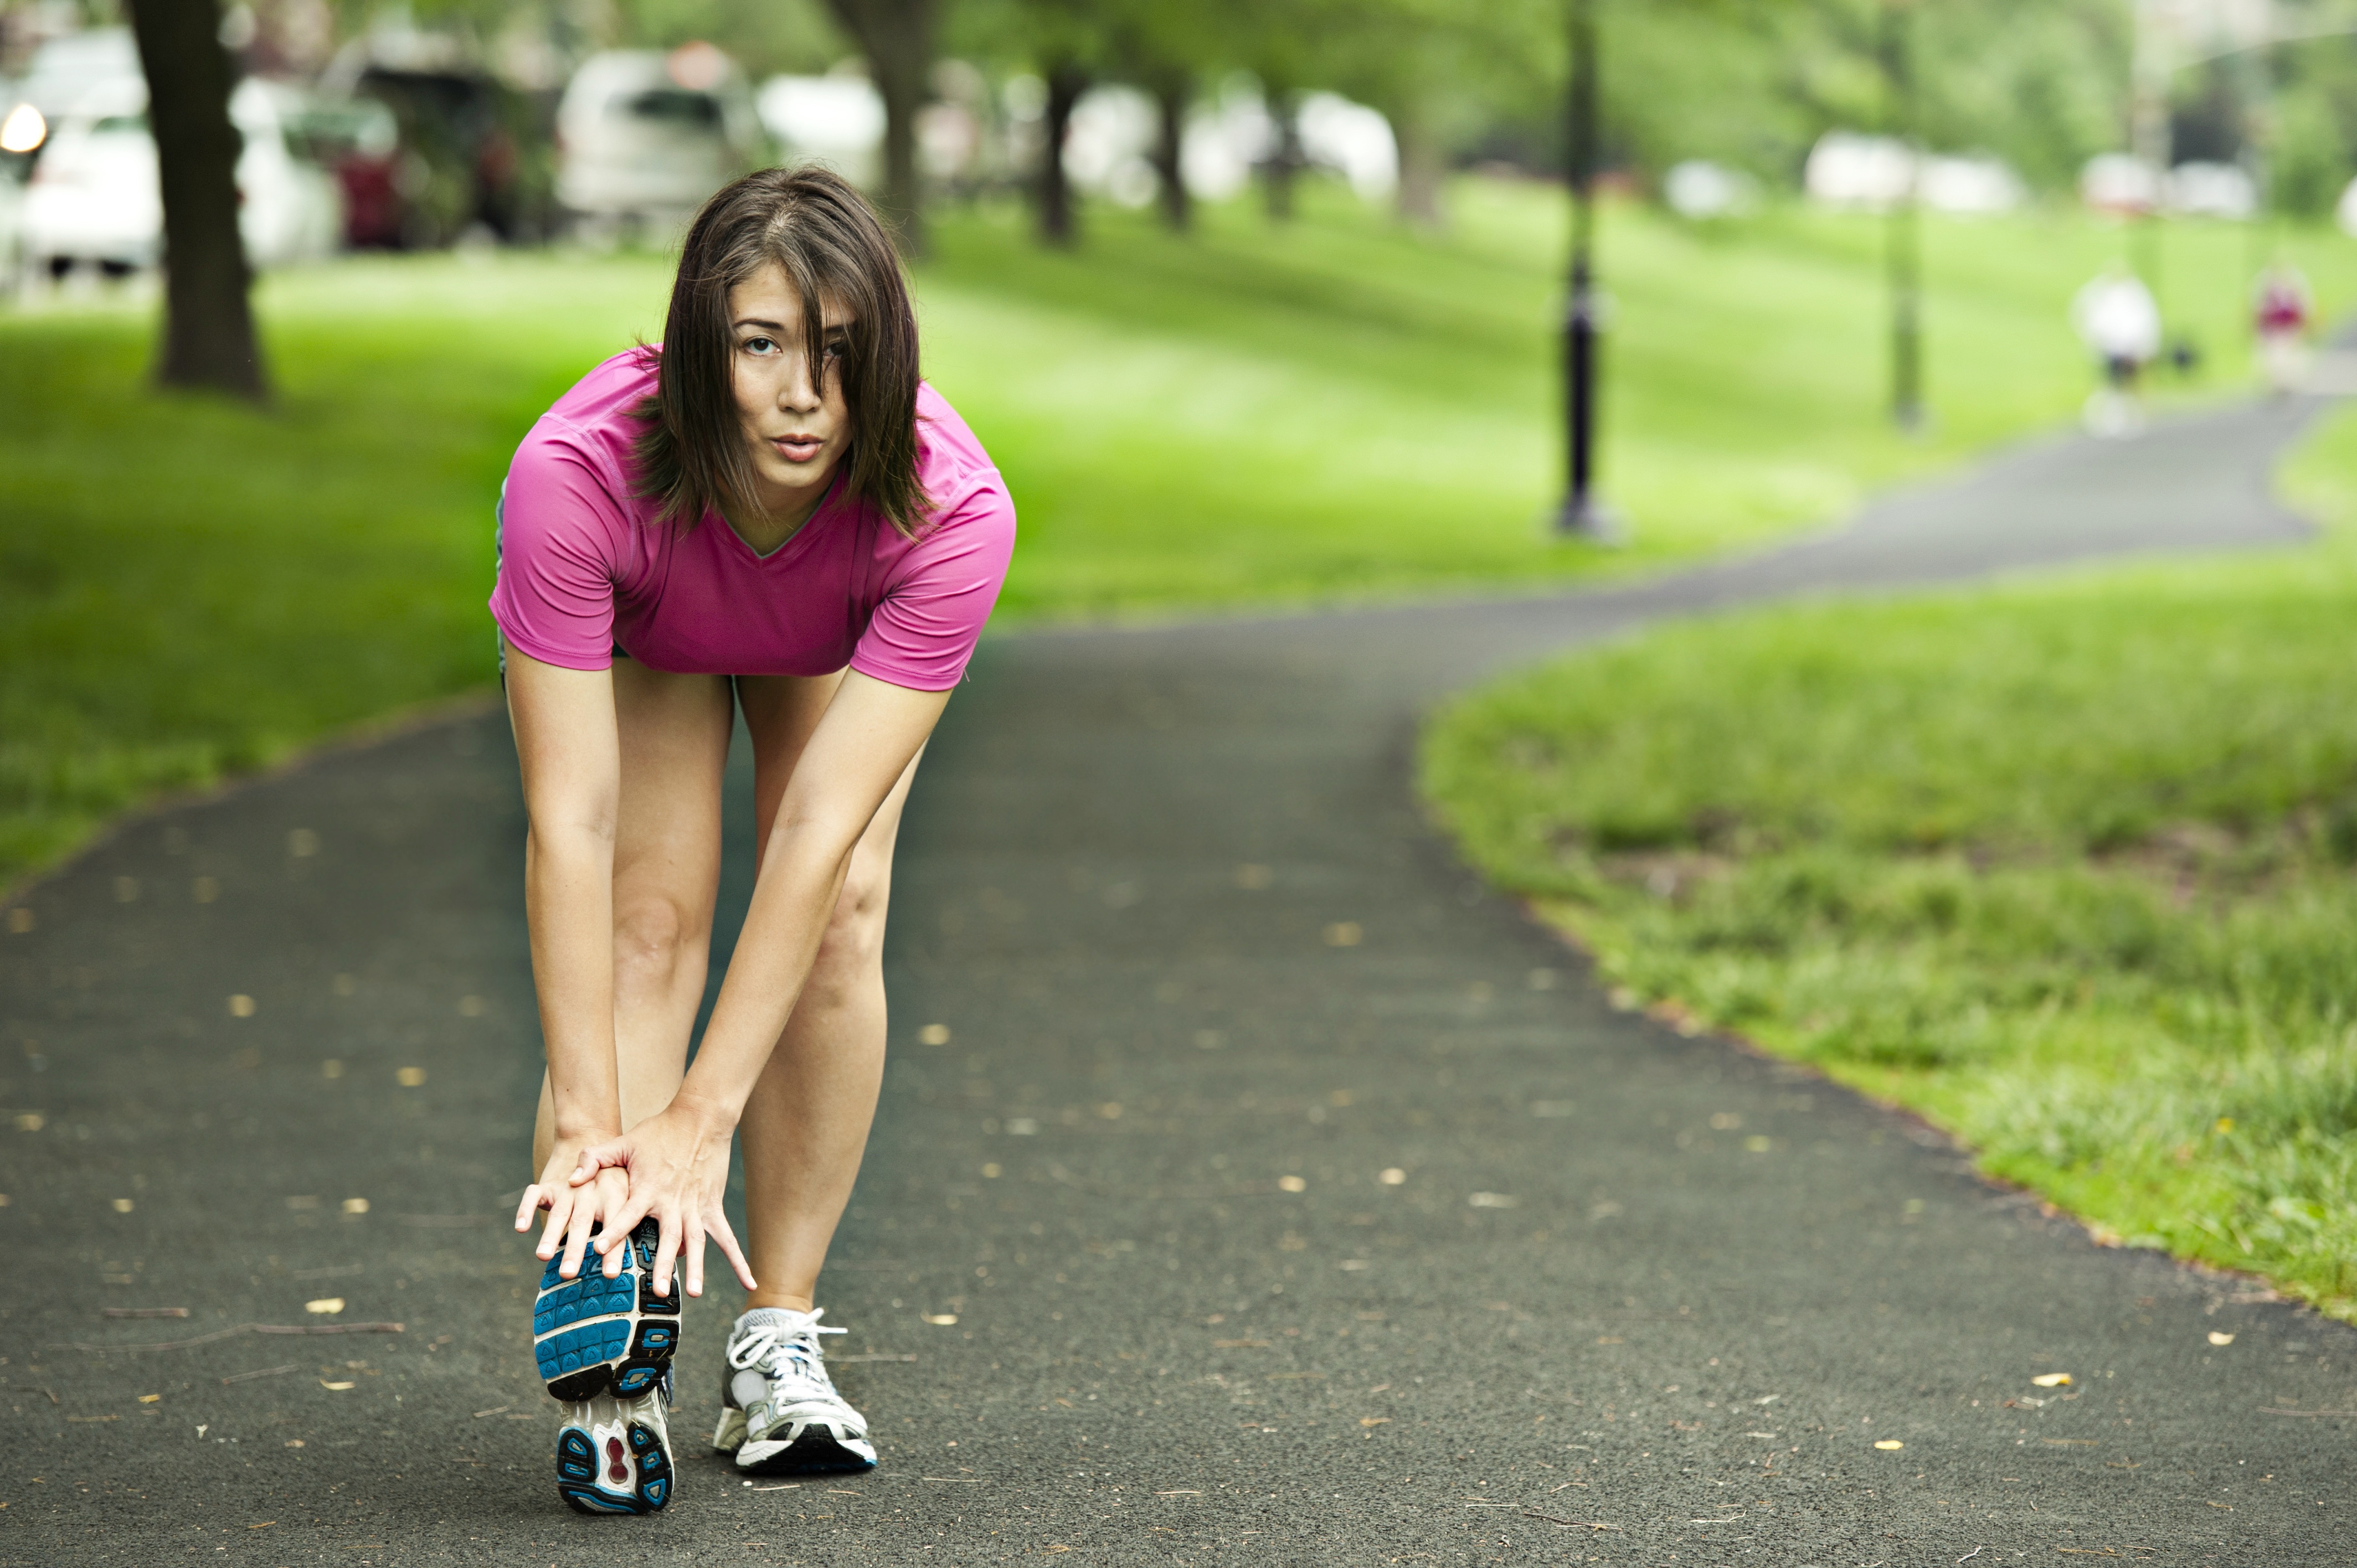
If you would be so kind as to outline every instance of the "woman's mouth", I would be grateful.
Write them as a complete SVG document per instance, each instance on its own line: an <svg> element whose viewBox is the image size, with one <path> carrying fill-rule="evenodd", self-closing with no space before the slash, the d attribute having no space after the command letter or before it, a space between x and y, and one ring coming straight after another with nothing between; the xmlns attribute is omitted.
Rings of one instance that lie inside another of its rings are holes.
<svg viewBox="0 0 2357 1568"><path fill-rule="evenodd" d="M772 447L789 462L800 464L815 460L825 445L821 437L808 435L789 435L771 439Z"/></svg>

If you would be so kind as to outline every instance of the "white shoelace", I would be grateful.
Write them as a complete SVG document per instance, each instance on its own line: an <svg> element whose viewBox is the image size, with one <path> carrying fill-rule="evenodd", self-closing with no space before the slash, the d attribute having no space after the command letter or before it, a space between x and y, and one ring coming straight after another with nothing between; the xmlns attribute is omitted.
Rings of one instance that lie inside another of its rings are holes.
<svg viewBox="0 0 2357 1568"><path fill-rule="evenodd" d="M824 1369L818 1336L848 1334L847 1328L819 1324L823 1309L814 1309L801 1326L787 1328L766 1323L751 1326L727 1348L727 1360L737 1370L757 1370L773 1381L800 1387L791 1390L832 1399L838 1397Z"/></svg>

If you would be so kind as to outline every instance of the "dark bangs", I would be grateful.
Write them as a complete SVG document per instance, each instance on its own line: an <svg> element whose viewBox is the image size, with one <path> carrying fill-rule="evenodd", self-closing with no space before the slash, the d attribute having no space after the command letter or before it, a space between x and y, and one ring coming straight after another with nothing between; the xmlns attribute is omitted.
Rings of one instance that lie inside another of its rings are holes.
<svg viewBox="0 0 2357 1568"><path fill-rule="evenodd" d="M854 317L837 373L852 423L844 476L851 494L876 507L900 533L913 538L930 507L917 475L916 403L920 380L918 335L897 252L866 201L845 179L821 167L761 170L729 186L709 199L687 232L668 311L654 392L637 411L650 423L635 445L639 494L658 503L662 521L692 528L708 508L764 515L733 389L734 337L728 309L728 292L771 263L782 267L802 301L805 347L812 367L823 367L823 301L830 298Z"/></svg>

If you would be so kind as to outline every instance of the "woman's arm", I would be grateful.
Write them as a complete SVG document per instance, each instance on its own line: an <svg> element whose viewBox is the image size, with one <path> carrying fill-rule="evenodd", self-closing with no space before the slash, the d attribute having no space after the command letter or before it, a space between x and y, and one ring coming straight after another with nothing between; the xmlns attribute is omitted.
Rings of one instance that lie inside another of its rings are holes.
<svg viewBox="0 0 2357 1568"><path fill-rule="evenodd" d="M598 1243L602 1251L650 1213L662 1226L654 1275L658 1291L667 1289L673 1256L683 1255L689 1294L700 1295L705 1236L718 1242L748 1289L755 1283L721 1211L730 1143L744 1106L799 998L843 887L854 849L885 799L928 738L951 693L907 689L853 671L845 675L796 763L772 826L747 918L697 1055L670 1106L624 1136L584 1154L572 1179L581 1184L607 1166L628 1167L630 1196Z"/></svg>
<svg viewBox="0 0 2357 1568"><path fill-rule="evenodd" d="M609 1141L621 1132L613 1014L612 867L619 788L619 741L611 671L576 671L533 660L510 647L506 653L506 686L529 822L526 853L526 899L532 961L547 1057L557 1141L538 1182L526 1189L515 1219L518 1231L528 1230L535 1209L544 1204L550 1211L537 1255L551 1259L563 1238L565 1278L576 1273L592 1222L620 1206L623 1183L616 1178L586 1190L567 1181L584 1149Z"/></svg>

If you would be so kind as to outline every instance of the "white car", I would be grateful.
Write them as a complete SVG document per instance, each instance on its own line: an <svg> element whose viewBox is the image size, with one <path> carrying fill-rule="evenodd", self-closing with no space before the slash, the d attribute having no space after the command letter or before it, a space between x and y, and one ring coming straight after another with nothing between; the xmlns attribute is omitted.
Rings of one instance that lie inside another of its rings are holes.
<svg viewBox="0 0 2357 1568"><path fill-rule="evenodd" d="M80 262L119 272L153 266L162 252L162 211L155 144L148 128L145 81L118 78L91 89L53 124L25 196L22 244L28 265L59 274ZM242 232L248 260L259 268L325 257L335 250L342 231L341 192L331 176L295 153L287 136L304 103L298 91L251 77L234 89L229 108L244 144L236 168Z"/></svg>
<svg viewBox="0 0 2357 1568"><path fill-rule="evenodd" d="M712 46L697 44L672 51L612 51L593 55L576 71L557 108L560 161L555 187L560 204L576 214L597 220L650 222L674 221L693 212L715 191L756 165L760 136L748 89L734 64Z"/></svg>

